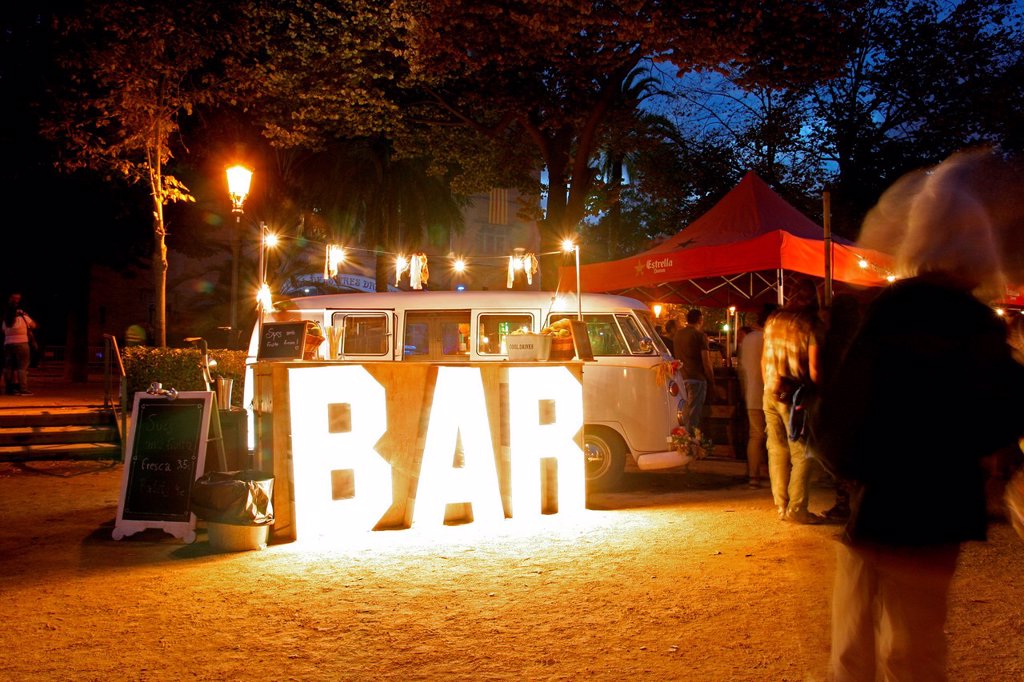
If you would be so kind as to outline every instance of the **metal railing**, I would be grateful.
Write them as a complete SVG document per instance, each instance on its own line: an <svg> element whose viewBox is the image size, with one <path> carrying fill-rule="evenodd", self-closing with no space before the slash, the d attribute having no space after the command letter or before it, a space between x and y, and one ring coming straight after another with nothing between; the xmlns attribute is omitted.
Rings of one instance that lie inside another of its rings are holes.
<svg viewBox="0 0 1024 682"><path fill-rule="evenodd" d="M114 410L121 444L121 459L124 460L127 431L127 384L125 370L116 338L109 334L104 334L104 351L103 355L104 375L104 409ZM118 384L118 398L116 404L112 398L115 367L115 360Z"/></svg>

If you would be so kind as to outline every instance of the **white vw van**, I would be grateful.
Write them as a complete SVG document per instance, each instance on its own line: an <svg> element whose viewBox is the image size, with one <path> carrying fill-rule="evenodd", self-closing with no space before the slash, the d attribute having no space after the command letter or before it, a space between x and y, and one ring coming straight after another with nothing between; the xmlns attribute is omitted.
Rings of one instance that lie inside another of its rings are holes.
<svg viewBox="0 0 1024 682"><path fill-rule="evenodd" d="M280 311L264 315L264 322L312 320L334 333L336 352L326 339L317 350L319 359L349 363L386 362L432 362L444 364L508 361L507 337L516 331L538 332L559 319L578 317L576 295L546 292L491 291L438 292L405 292L326 295L296 298L278 305ZM618 296L585 293L582 299L582 312L594 357L583 366L584 435L588 489L608 489L618 482L624 470L664 469L682 465L684 460L666 443L669 432L677 425L681 400L678 375L660 383L656 367L672 358L654 329L649 310L637 300ZM254 329L247 362L255 363L259 339ZM251 368L245 384L245 406L251 405Z"/></svg>

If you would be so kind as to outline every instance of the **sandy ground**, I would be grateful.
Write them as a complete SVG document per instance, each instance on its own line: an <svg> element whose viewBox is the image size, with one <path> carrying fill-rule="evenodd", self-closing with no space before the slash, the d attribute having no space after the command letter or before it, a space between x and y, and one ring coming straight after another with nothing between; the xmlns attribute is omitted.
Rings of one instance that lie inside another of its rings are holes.
<svg viewBox="0 0 1024 682"><path fill-rule="evenodd" d="M89 463L40 463L28 465L0 464L0 600L5 625L0 631L0 678L13 680L478 679L824 680L826 675L830 590L837 526L796 526L776 521L767 490L748 490L725 478L694 474L629 477L624 491L593 497L591 509L575 520L552 516L533 526L511 521L490 532L467 526L369 533L349 546L312 550L285 543L242 553L213 553L202 530L196 543L187 546L153 530L116 542L110 539L122 475L120 465ZM990 542L967 547L953 590L949 633L952 680L1024 680L1024 545L1006 524L993 526ZM825 486L815 489L812 510L830 506L832 493Z"/></svg>

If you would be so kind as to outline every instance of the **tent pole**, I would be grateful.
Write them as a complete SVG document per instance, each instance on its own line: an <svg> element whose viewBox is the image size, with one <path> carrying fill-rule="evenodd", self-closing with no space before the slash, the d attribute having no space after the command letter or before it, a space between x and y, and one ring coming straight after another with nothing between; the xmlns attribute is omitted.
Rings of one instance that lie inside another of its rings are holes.
<svg viewBox="0 0 1024 682"><path fill-rule="evenodd" d="M784 305L784 272L782 268L777 269L777 303L780 307Z"/></svg>
<svg viewBox="0 0 1024 682"><path fill-rule="evenodd" d="M826 188L822 195L823 207L824 247L824 272L825 276L824 297L824 305L827 309L831 308L832 302L833 286L832 267L832 243L830 219L830 192Z"/></svg>

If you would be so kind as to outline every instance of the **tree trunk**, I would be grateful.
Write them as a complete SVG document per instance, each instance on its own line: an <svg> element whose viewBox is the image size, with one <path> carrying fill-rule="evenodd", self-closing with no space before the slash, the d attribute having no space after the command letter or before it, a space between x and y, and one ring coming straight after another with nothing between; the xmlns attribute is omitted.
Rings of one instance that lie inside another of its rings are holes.
<svg viewBox="0 0 1024 682"><path fill-rule="evenodd" d="M388 262L386 254L381 251L377 251L375 259L375 282L376 292L385 294L388 290Z"/></svg>
<svg viewBox="0 0 1024 682"><path fill-rule="evenodd" d="M163 206L158 196L154 198L155 209L154 216L154 241L152 259L155 309L154 332L156 346L162 348L166 347L166 292L167 254L163 216Z"/></svg>

